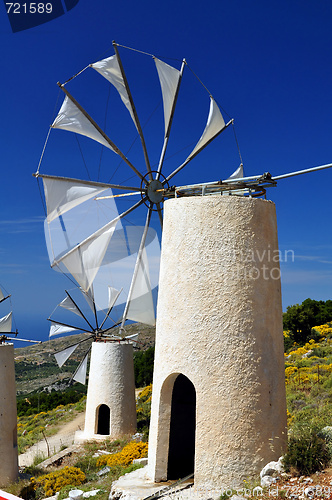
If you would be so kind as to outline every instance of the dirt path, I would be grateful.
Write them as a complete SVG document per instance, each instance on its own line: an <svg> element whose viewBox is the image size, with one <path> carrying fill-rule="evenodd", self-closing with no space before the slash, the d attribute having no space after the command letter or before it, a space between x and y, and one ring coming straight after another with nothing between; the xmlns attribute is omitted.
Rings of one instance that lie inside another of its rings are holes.
<svg viewBox="0 0 332 500"><path fill-rule="evenodd" d="M58 433L53 436L47 438L50 455L57 453L64 446L71 446L74 441L75 432L78 430L83 430L84 426L85 412L84 412L77 415L75 419L64 425ZM46 459L48 456L48 449L46 441L42 440L30 448L24 453L19 456L19 466L27 466L32 465L36 456L41 456Z"/></svg>

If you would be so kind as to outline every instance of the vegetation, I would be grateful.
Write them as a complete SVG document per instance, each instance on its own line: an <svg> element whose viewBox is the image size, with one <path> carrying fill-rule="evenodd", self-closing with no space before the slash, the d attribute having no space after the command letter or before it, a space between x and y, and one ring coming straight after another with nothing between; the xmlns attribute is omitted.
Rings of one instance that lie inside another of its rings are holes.
<svg viewBox="0 0 332 500"><path fill-rule="evenodd" d="M150 347L144 351L139 351L135 352L134 357L134 361L135 383L136 387L144 387L152 383L153 374L154 356L154 347Z"/></svg>
<svg viewBox="0 0 332 500"><path fill-rule="evenodd" d="M140 393L137 399L136 405L137 417L137 430L142 433L147 440L148 438L149 429L150 421L151 407L152 387L152 383L150 385L144 388Z"/></svg>
<svg viewBox="0 0 332 500"><path fill-rule="evenodd" d="M23 399L18 399L17 404L17 413L19 417L33 415L40 412L46 412L58 407L60 405L66 405L71 403L75 403L81 400L85 392L85 388L81 384L82 390L77 383L76 385L76 389L70 388L64 391L54 391L50 393L43 392L30 395Z"/></svg>
<svg viewBox="0 0 332 500"><path fill-rule="evenodd" d="M316 325L322 325L332 320L332 300L322 301L318 301L308 298L300 304L289 306L283 316L284 329L289 333L288 337L285 342L286 349L290 348L295 341L298 345L302 345L312 338L312 328Z"/></svg>
<svg viewBox="0 0 332 500"><path fill-rule="evenodd" d="M148 450L148 444L144 442L138 442L132 441L125 446L122 450L117 453L102 456L97 459L96 466L99 467L107 465L107 466L111 467L119 465L124 466L131 465L134 459L144 458L147 454Z"/></svg>
<svg viewBox="0 0 332 500"><path fill-rule="evenodd" d="M35 491L40 488L43 490L43 494L47 497L49 497L60 491L64 487L69 485L72 486L78 486L82 484L86 481L86 477L84 473L78 468L74 467L64 467L63 469L43 475L37 477L31 477L31 485Z"/></svg>

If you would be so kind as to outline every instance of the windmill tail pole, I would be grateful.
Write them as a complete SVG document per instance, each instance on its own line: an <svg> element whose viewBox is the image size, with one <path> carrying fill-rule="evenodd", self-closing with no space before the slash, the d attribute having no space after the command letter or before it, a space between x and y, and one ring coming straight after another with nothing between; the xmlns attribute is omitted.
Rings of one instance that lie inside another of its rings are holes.
<svg viewBox="0 0 332 500"><path fill-rule="evenodd" d="M327 165L323 165L311 168L298 171L280 175L278 176L273 176L272 178L273 180L277 180L286 178L299 175L316 171L325 169L330 168L332 167L332 164L325 164Z"/></svg>

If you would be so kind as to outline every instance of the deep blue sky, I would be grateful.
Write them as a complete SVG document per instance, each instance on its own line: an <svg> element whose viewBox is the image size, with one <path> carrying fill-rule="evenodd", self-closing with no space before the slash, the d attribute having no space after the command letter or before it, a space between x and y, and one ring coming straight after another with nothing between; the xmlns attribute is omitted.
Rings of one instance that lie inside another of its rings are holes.
<svg viewBox="0 0 332 500"><path fill-rule="evenodd" d="M36 182L33 178L58 98L57 81L64 81L90 63L113 54L112 41L152 53L178 68L183 57L208 88L218 102L235 121L235 127L247 175L269 171L274 175L332 162L331 120L332 104L332 41L331 37L332 5L329 0L258 0L206 1L171 0L163 4L150 1L80 0L77 6L63 16L48 23L22 32L12 33L4 5L0 6L1 79L1 156L0 283L10 292L17 326L24 337L45 339L48 333L46 318L61 299L67 282L63 276L50 270L43 235L43 207ZM269 197L277 204L280 250L294 250L295 261L282 264L282 288L284 308L307 298L327 300L332 298L331 170L280 181L278 187L269 191ZM237 168L239 161L232 131L228 130L175 179L176 184L214 180L228 176ZM62 131L52 131L59 134L40 172L64 174L70 153ZM203 121L194 137L200 136L207 112L195 94L209 98L196 83L192 86L188 75L188 91L182 86L179 101L187 104L191 114ZM150 109L145 105L155 81L141 75L147 63L134 63L133 71L140 75L142 84L137 83L138 108L149 116ZM105 96L94 94L89 75L76 92L88 106ZM186 125L178 129L176 141L187 146L187 135L196 124L191 115ZM156 130L151 136L151 149L159 147ZM119 162L115 155L108 168L115 169ZM123 50L123 58L134 59ZM3 304L0 317L7 312ZM120 142L128 138L120 134ZM71 165L77 161L70 156ZM133 135L131 127L128 142Z"/></svg>

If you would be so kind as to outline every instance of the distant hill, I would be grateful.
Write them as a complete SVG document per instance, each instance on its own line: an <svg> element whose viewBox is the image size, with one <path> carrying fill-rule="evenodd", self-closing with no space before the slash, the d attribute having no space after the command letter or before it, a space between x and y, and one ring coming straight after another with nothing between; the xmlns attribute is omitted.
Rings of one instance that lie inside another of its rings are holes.
<svg viewBox="0 0 332 500"><path fill-rule="evenodd" d="M58 390L63 390L66 386L71 376L81 360L84 354L88 349L92 341L88 340L77 347L69 359L61 369L57 365L54 355L54 353L80 341L87 337L82 333L77 335L62 337L46 341L40 344L30 345L28 347L16 348L14 352L16 378L17 396L20 398L37 391L44 389L50 391L53 389ZM128 335L138 333L138 343L134 349L144 350L154 345L155 335L155 328L140 324L135 323L125 327ZM113 334L117 334L117 329L115 329Z"/></svg>

